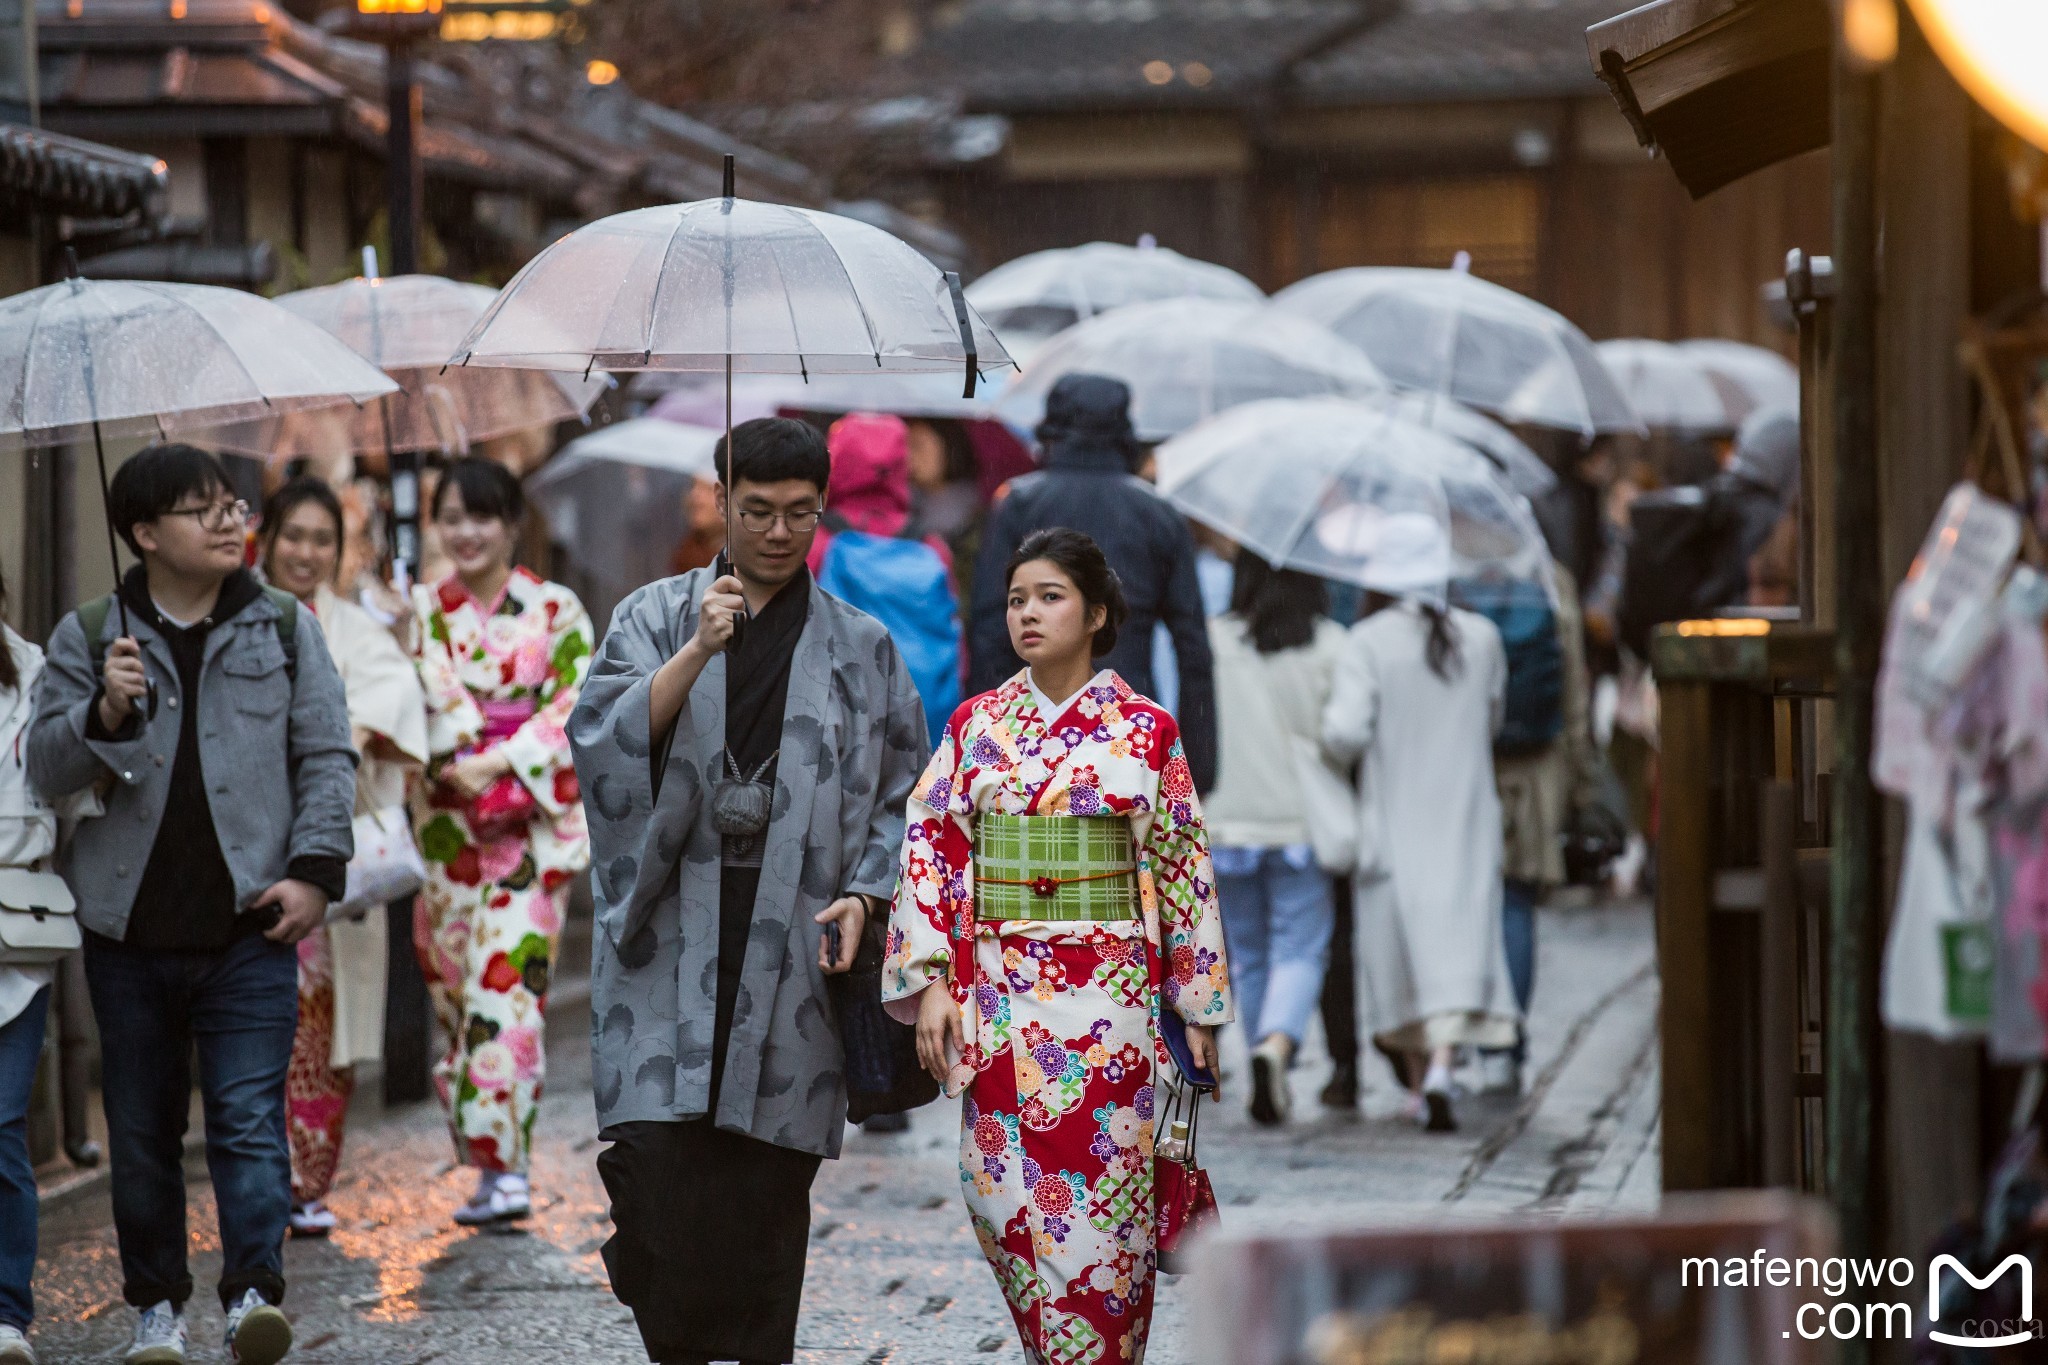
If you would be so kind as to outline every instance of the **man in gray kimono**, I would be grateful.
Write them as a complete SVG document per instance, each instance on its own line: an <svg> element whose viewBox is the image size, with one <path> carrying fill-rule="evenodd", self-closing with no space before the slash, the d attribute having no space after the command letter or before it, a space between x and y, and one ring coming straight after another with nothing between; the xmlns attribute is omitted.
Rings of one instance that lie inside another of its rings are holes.
<svg viewBox="0 0 2048 1365"><path fill-rule="evenodd" d="M733 431L730 561L654 583L620 603L568 727L590 824L598 934L592 971L594 1083L615 1232L603 1251L617 1297L633 1309L650 1357L658 1363L791 1360L809 1231L809 1190L821 1158L838 1156L846 1115L844 1057L826 977L848 970L868 919L885 915L894 888L906 799L928 756L927 728L912 677L881 624L816 587L805 566L829 484L830 458L816 430L795 420L758 419Z"/></svg>

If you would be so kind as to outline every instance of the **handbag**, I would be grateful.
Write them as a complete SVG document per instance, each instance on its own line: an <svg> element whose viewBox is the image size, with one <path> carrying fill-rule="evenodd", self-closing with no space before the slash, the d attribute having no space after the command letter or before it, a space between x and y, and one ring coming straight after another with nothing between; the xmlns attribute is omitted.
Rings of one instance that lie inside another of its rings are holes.
<svg viewBox="0 0 2048 1365"><path fill-rule="evenodd" d="M1220 1225L1220 1214L1211 1179L1199 1163L1196 1144L1203 1089L1169 1084L1162 1087L1166 1097L1159 1111L1159 1123L1166 1125L1168 1136L1154 1146L1154 1185L1157 1261L1160 1272L1182 1275L1190 1269L1189 1250L1196 1235Z"/></svg>
<svg viewBox="0 0 2048 1365"><path fill-rule="evenodd" d="M66 882L55 873L32 871L24 867L0 868L0 965L23 967L48 965L82 947L82 935L76 916L76 902Z"/></svg>
<svg viewBox="0 0 2048 1365"><path fill-rule="evenodd" d="M1350 782L1324 760L1319 743L1298 734L1290 737L1298 788L1302 796L1309 839L1319 868L1334 876L1350 875L1359 865L1361 849L1361 815L1358 797Z"/></svg>
<svg viewBox="0 0 2048 1365"><path fill-rule="evenodd" d="M469 830L482 843L523 835L540 809L530 789L515 773L500 774L485 790L469 800L464 811ZM506 701L481 700L477 703L484 720L482 733L472 753L482 751L516 733L537 708L530 699Z"/></svg>
<svg viewBox="0 0 2048 1365"><path fill-rule="evenodd" d="M538 804L528 787L515 775L504 773L465 807L465 820L475 839L486 843L523 835L538 811Z"/></svg>
<svg viewBox="0 0 2048 1365"><path fill-rule="evenodd" d="M346 888L342 899L329 905L326 921L358 920L375 907L410 898L426 884L425 863L414 841L404 806L395 805L358 814L352 821L354 854L347 866Z"/></svg>
<svg viewBox="0 0 2048 1365"><path fill-rule="evenodd" d="M905 1112L937 1099L941 1086L924 1069L917 1056L915 1027L894 1019L880 1003L887 928L887 914L869 914L851 970L825 978L835 1010L844 1054L843 1072L848 1096L848 1120L858 1124L875 1115Z"/></svg>

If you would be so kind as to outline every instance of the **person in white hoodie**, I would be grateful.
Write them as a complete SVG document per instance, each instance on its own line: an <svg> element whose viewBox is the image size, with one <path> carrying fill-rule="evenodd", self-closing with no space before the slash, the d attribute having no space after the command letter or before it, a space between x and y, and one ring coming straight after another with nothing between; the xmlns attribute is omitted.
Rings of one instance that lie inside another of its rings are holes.
<svg viewBox="0 0 2048 1365"><path fill-rule="evenodd" d="M1346 635L1325 613L1328 595L1322 579L1290 570L1278 570L1248 550L1237 553L1230 611L1208 622L1215 667L1219 746L1218 783L1204 803L1225 933L1237 991L1240 1018L1252 1050L1251 1117L1263 1126L1284 1123L1292 1107L1287 1075L1322 988L1334 920L1332 886L1312 847L1310 803L1318 798L1305 774L1307 764L1319 764L1322 717Z"/></svg>
<svg viewBox="0 0 2048 1365"><path fill-rule="evenodd" d="M36 1357L25 1336L33 1318L31 1281L37 1253L37 1187L27 1145L26 1120L33 1082L44 1036L55 966L16 966L0 961L0 1365L34 1365ZM57 841L58 813L32 787L26 773L23 734L33 714L33 690L43 668L43 651L0 621L0 869L46 870ZM0 615L6 611L6 588L0 580Z"/></svg>

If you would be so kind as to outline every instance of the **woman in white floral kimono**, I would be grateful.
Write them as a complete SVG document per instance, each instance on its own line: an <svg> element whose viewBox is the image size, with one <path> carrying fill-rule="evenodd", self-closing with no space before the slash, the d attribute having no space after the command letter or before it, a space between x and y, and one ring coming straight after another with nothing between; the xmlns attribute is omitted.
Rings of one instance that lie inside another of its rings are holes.
<svg viewBox="0 0 2048 1365"><path fill-rule="evenodd" d="M1214 1027L1230 1019L1223 935L1198 801L1173 717L1091 660L1108 651L1124 611L1120 589L1092 539L1056 528L1028 537L1009 565L1008 629L1025 671L957 709L909 803L902 871L889 931L883 996L900 1019L916 1015L920 1057L952 1094L963 1094L962 1177L973 1226L1012 1310L1029 1361L1138 1363L1145 1353L1156 1269L1152 1153L1157 1080L1167 1062L1157 1035L1161 1009L1180 1014L1197 1064L1214 1066Z"/></svg>
<svg viewBox="0 0 2048 1365"><path fill-rule="evenodd" d="M470 457L449 467L437 488L432 509L436 530L456 570L440 583L415 589L417 656L428 705L431 782L416 803L417 830L428 874L415 926L416 941L450 1049L434 1068L437 1088L450 1113L459 1160L480 1170L477 1190L456 1220L469 1225L523 1217L531 1210L527 1178L532 1128L543 1081L543 1008L569 883L588 864L588 837L564 725L576 703L591 655L589 620L575 594L511 564L524 505L517 479L495 462Z"/></svg>

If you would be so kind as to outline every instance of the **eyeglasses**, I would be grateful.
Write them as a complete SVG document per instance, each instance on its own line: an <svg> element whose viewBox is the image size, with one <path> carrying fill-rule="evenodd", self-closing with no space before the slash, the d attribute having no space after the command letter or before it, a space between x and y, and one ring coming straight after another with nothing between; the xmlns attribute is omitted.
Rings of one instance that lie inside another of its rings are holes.
<svg viewBox="0 0 2048 1365"><path fill-rule="evenodd" d="M736 515L742 527L751 534L766 534L779 520L792 534L801 535L817 528L822 516L822 507L803 510L779 512L748 509L740 509Z"/></svg>
<svg viewBox="0 0 2048 1365"><path fill-rule="evenodd" d="M219 532L231 526L246 523L251 508L247 501L238 499L233 501L212 503L201 507L172 509L160 514L164 516L192 516L201 528L209 532Z"/></svg>

